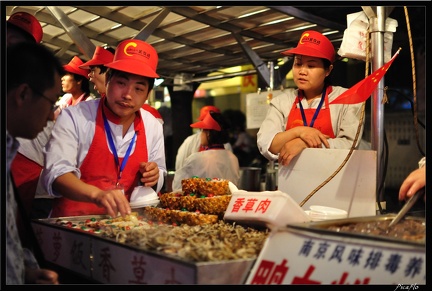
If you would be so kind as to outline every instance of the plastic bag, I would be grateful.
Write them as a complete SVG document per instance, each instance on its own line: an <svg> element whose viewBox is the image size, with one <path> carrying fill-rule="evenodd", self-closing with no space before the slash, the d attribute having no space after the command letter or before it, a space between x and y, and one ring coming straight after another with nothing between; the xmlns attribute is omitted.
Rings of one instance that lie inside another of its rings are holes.
<svg viewBox="0 0 432 291"><path fill-rule="evenodd" d="M347 15L347 28L344 32L343 40L337 54L343 57L351 58L366 61L366 40L369 24L369 20L364 12L360 12ZM384 62L388 62L391 58L391 52L393 40L393 33L397 25L397 21L388 17L386 20L386 31L384 34Z"/></svg>

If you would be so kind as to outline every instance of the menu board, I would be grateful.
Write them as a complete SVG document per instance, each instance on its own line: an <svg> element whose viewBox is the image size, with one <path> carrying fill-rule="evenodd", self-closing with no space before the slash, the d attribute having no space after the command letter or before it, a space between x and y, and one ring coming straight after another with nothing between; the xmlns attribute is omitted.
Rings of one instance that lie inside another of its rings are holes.
<svg viewBox="0 0 432 291"><path fill-rule="evenodd" d="M247 129L258 129L265 118L269 107L269 104L272 98L282 93L279 89L275 91L271 91L256 93L251 93L246 95L246 109Z"/></svg>

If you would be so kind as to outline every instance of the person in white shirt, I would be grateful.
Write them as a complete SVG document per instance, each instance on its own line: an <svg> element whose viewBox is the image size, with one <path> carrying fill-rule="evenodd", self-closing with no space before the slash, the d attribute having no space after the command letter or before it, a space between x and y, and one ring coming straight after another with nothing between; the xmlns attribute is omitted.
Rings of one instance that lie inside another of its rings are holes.
<svg viewBox="0 0 432 291"><path fill-rule="evenodd" d="M186 159L183 166L175 172L172 187L173 191L181 190L181 181L195 176L202 178L216 178L230 180L234 185L238 186L240 175L238 158L231 151L224 148L224 144L228 142L229 138L228 128L228 124L221 113L209 111L202 121L199 121L190 125L191 127L203 129L200 133L200 143L206 150L193 153Z"/></svg>
<svg viewBox="0 0 432 291"><path fill-rule="evenodd" d="M179 169L184 166L185 160L192 154L204 150L205 148L201 146L201 131L199 131L187 137L183 142L179 148L177 152L175 163L175 170ZM214 112L221 113L220 109L215 106L208 105L201 108L199 117L197 119L198 121L202 121L208 112ZM225 149L233 151L231 144L228 142L224 144Z"/></svg>
<svg viewBox="0 0 432 291"><path fill-rule="evenodd" d="M335 48L329 39L318 31L304 31L296 47L286 51L282 54L294 57L293 68L293 78L297 88L289 88L271 100L269 108L257 134L257 143L260 153L270 161L278 161L280 165L286 166L305 148L319 148L348 149L352 147L357 131L360 125L359 137L362 136L364 123L360 124L362 104L329 104L348 89L338 86L332 86L329 80L335 58ZM361 138L359 138L355 148L359 148Z"/></svg>
<svg viewBox="0 0 432 291"><path fill-rule="evenodd" d="M121 42L117 47L113 62L104 65L109 68L106 74L106 97L85 102L65 108L59 116L53 129L50 139L45 148L45 167L42 173L43 184L50 195L56 197L50 217L92 215L106 214L112 217L125 216L131 213L129 201L134 188L139 185L151 187L157 192L162 188L166 171L163 130L162 125L152 114L142 108L154 85L154 79L160 76L156 73L158 58L156 50L149 44L141 40L129 39Z"/></svg>

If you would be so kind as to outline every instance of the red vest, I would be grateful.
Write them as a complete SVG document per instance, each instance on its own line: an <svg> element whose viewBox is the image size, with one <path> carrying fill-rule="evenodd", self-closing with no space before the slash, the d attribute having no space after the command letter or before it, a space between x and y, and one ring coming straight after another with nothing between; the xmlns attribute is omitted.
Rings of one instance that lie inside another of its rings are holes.
<svg viewBox="0 0 432 291"><path fill-rule="evenodd" d="M328 94L330 94L332 90L332 86L328 86L326 91L325 98L325 106L321 107L318 115L314 123L313 128L320 130L324 134L328 135L331 138L335 138L332 126L331 117L329 106ZM299 97L297 97L294 102L292 106L291 110L289 114L286 126L286 130L293 128L297 126L304 126L300 108L297 108L297 104L299 103ZM304 113L307 121L309 125L316 111L315 107L310 109L304 109Z"/></svg>

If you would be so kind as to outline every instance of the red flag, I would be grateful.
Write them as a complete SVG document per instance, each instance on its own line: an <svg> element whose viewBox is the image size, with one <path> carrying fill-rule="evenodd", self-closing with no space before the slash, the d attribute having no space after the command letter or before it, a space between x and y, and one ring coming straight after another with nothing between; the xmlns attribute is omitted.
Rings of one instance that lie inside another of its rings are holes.
<svg viewBox="0 0 432 291"><path fill-rule="evenodd" d="M378 84L389 68L401 49L400 47L399 49L394 55L391 60L375 71L364 79L359 82L343 93L338 97L329 104L353 104L360 103L366 101L378 85Z"/></svg>

